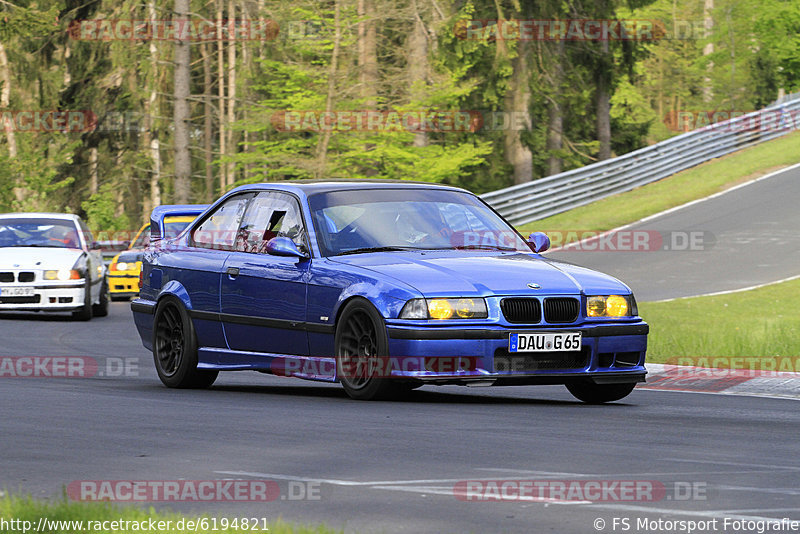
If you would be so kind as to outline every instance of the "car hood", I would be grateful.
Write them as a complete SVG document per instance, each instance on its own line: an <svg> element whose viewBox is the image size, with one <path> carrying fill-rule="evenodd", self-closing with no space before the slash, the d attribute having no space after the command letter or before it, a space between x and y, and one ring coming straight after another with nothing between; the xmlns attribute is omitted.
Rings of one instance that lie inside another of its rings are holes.
<svg viewBox="0 0 800 534"><path fill-rule="evenodd" d="M43 269L68 269L73 267L79 258L84 252L78 249L74 249L50 247L5 247L0 250L0 269L6 270Z"/></svg>
<svg viewBox="0 0 800 534"><path fill-rule="evenodd" d="M427 297L440 296L464 296L564 294L628 294L631 290L620 281L608 275L567 263L549 260L539 255L522 253L495 253L464 251L435 251L431 252L401 252L373 253L335 257L336 261L387 275L415 288ZM538 284L541 289L533 289L527 284Z"/></svg>

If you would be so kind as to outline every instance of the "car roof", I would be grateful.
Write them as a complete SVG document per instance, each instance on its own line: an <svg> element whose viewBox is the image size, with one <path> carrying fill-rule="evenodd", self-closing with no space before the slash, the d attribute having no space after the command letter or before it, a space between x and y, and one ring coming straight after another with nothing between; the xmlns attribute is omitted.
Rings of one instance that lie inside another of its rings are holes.
<svg viewBox="0 0 800 534"><path fill-rule="evenodd" d="M80 219L78 215L74 214L60 213L54 213L40 212L38 213L6 213L0 214L0 218L46 218L76 221Z"/></svg>
<svg viewBox="0 0 800 534"><path fill-rule="evenodd" d="M422 182L399 180L385 180L322 179L318 180L298 180L250 184L238 187L232 191L247 191L272 189L305 194L306 195L334 191L362 190L367 189L427 189L446 190L468 192L464 189L452 186Z"/></svg>

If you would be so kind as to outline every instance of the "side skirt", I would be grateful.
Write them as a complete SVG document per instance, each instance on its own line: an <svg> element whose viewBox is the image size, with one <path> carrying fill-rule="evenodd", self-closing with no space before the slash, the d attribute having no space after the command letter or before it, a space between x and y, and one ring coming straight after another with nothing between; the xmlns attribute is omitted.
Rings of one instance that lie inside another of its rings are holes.
<svg viewBox="0 0 800 534"><path fill-rule="evenodd" d="M198 350L198 368L208 370L229 371L252 370L280 376L292 377L318 381L336 382L336 364L334 358L316 357L253 352L204 347Z"/></svg>

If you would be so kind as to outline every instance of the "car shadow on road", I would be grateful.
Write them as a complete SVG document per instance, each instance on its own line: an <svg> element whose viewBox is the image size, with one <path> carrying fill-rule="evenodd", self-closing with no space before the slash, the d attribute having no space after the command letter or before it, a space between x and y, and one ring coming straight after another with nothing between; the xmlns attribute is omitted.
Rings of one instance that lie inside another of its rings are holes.
<svg viewBox="0 0 800 534"><path fill-rule="evenodd" d="M263 385L226 385L213 385L210 391L218 392L249 393L272 395L334 399L353 403L382 405L397 403L426 404L457 404L490 405L506 404L546 405L552 406L557 405L571 406L580 405L590 406L576 400L569 400L541 398L504 396L499 390L497 394L488 395L484 394L467 394L430 390L415 390L398 397L387 400L375 401L358 401L350 399L342 388L330 386L285 386ZM611 403L603 406L626 406L626 403Z"/></svg>
<svg viewBox="0 0 800 534"><path fill-rule="evenodd" d="M12 312L0 312L0 320L32 321L49 322L81 322L73 318L69 312L63 314L59 313L42 313L30 312L26 313Z"/></svg>

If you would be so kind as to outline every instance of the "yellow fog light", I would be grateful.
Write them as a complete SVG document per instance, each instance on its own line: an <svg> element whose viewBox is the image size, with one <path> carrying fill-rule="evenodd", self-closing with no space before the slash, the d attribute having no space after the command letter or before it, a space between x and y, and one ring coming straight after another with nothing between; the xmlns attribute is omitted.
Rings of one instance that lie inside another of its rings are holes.
<svg viewBox="0 0 800 534"><path fill-rule="evenodd" d="M453 316L453 309L448 300L442 299L433 299L428 302L428 311L431 317L435 319L447 319Z"/></svg>

